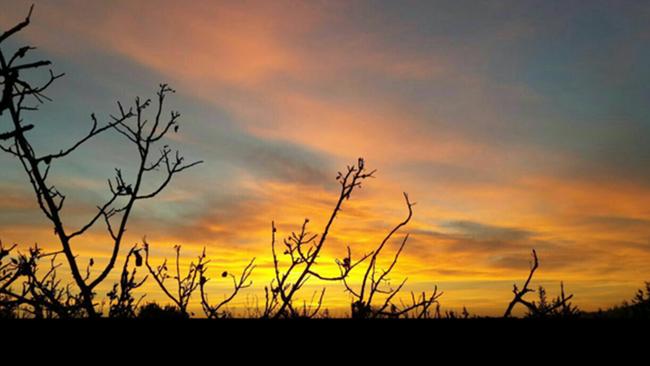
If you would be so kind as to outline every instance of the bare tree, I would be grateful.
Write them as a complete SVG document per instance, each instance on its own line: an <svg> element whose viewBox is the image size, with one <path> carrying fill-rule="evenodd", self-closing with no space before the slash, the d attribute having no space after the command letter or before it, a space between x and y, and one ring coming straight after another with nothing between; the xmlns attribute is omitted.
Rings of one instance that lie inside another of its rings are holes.
<svg viewBox="0 0 650 366"><path fill-rule="evenodd" d="M250 276L255 267L254 263L255 259L254 257L245 267L240 276L238 277L233 274L226 271L222 272L221 277L226 278L230 277L233 282L233 288L232 292L219 302L213 305L208 299L208 295L204 285L210 280L207 276L207 266L205 265L200 268L200 284L201 304L205 314L208 318L213 319L225 318L233 315L223 309L224 307L234 299L241 289L250 287L253 283L249 279Z"/></svg>
<svg viewBox="0 0 650 366"><path fill-rule="evenodd" d="M150 274L164 293L178 308L181 313L186 317L191 316L187 310L188 305L194 291L198 289L200 285L200 278L203 266L210 261L206 259L205 248L198 257L196 263L191 261L187 272L183 277L180 267L180 259L181 245L174 245L175 254L174 271L170 276L166 258L163 263L153 268L149 261L149 243L143 238L145 255L145 264ZM171 278L175 288L173 291L166 281Z"/></svg>
<svg viewBox="0 0 650 366"><path fill-rule="evenodd" d="M11 56L6 55L2 47L5 41L29 25L33 6L24 20L0 36L0 72L2 91L0 102L0 114L7 114L14 129L0 134L0 141L5 141L0 148L20 161L36 196L37 202L42 212L52 224L80 297L86 316L98 316L93 299L97 286L104 281L116 263L131 214L136 202L155 197L164 189L176 174L202 162L186 163L182 156L167 145L159 147L168 132L178 130L180 113L173 111L164 118L164 103L167 96L174 91L165 84L160 85L155 102L136 98L132 107L126 108L118 102L118 113L101 124L93 113L89 132L71 145L56 152L38 154L26 133L33 129L35 125L23 123L26 113L38 110L38 105L50 100L45 93L49 86L64 74L54 74L50 69L46 82L35 86L25 74L36 73L52 64L49 60L25 61L33 46L23 46ZM130 180L117 168L114 177L108 180L110 195L107 201L97 206L97 212L81 227L72 230L66 223L63 210L66 195L48 182L50 171L58 159L65 158L102 133L111 131L116 132L134 147L137 154L134 160L137 167L135 175ZM96 224L103 221L105 225L110 244L108 261L95 277L85 276L72 249L72 242L79 238ZM163 177L151 190L144 192L148 176L162 172ZM146 113L149 108L154 108L153 118L147 118Z"/></svg>
<svg viewBox="0 0 650 366"><path fill-rule="evenodd" d="M573 294L566 296L564 290L564 286L561 282L561 295L551 303L547 303L545 289L539 286L539 302L530 302L524 299L525 295L530 292L535 292L529 286L533 276L539 265L539 261L535 249L532 249L532 256L533 259L530 272L520 291L515 283L513 286L513 299L509 304L504 314L504 318L510 317L515 305L519 303L523 305L527 308L529 317L545 317L554 314L563 314L566 316L574 315L578 310L568 302L573 298Z"/></svg>
<svg viewBox="0 0 650 366"><path fill-rule="evenodd" d="M514 298L509 304L504 314L504 317L510 317L514 307L518 302L529 308L534 308L532 303L522 299L526 294L533 291L528 287L533 276L535 272L539 265L538 258L534 248L532 251L533 262L527 279L524 284L523 288L520 291L515 283L513 287Z"/></svg>
<svg viewBox="0 0 650 366"><path fill-rule="evenodd" d="M340 185L339 197L320 237L307 231L308 219L304 220L300 233L292 232L290 236L283 241L285 249L282 254L289 257L289 264L286 269L282 269L278 257L276 245L276 235L277 229L272 222L272 237L271 244L275 276L269 286L265 286L265 309L263 314L265 318L313 317L317 315L322 305L325 288L319 293L314 293L310 304L316 300L316 304L313 308L304 302L302 308L294 303L294 297L311 276L327 281L340 281L355 267L371 255L367 254L352 263L350 248L348 246L348 257L344 260L343 271L340 276L332 277L326 277L316 272L314 266L325 243L333 223L341 209L344 202L349 199L355 188L360 188L362 183L365 179L373 177L374 171L367 171L361 157L356 165L348 166L345 173L339 172L336 178Z"/></svg>
<svg viewBox="0 0 650 366"><path fill-rule="evenodd" d="M390 286L390 274L393 270L407 242L409 235L405 235L401 242L390 263L386 269L378 269L378 259L383 252L387 243L397 231L409 223L412 217L412 208L414 204L410 202L408 195L404 193L405 202L408 210L407 217L390 231L372 253L370 260L364 272L361 284L356 290L346 279L347 275L342 278L346 290L355 299L352 304L352 318L400 317L409 315L419 318L430 317L429 309L438 299L443 293L438 291L435 285L433 292L428 296L425 291L417 295L411 291L410 303L401 302L399 306L393 301L408 279L402 280L400 284L394 288ZM383 294L383 299L375 306L372 300L377 300ZM345 269L345 260L339 267L343 274Z"/></svg>
<svg viewBox="0 0 650 366"><path fill-rule="evenodd" d="M403 316L420 309L417 316L424 317L428 312L429 307L436 302L441 293L437 293L437 287L432 295L428 296L424 293L419 295L411 294L412 303L408 305L402 304L398 306L391 301L404 285L405 280L396 289L387 289L382 286L388 284L388 276L393 269L406 242L408 235L403 240L389 267L384 270L378 270L378 260L383 252L387 243L397 231L408 223L412 216L412 204L409 200L408 195L404 194L408 211L407 217L390 232L375 249L353 261L351 248L347 246L347 255L341 260L335 259L340 275L332 276L322 275L314 268L332 225L344 202L349 199L354 189L359 188L365 179L374 177L375 170L367 171L363 157L359 158L357 164L348 166L345 173L339 172L336 178L340 186L339 197L321 235L313 234L307 231L308 219L304 221L299 233L292 232L290 236L283 240L284 248L283 254L289 258L289 263L285 270L281 268L277 253L276 234L277 230L273 222L271 243L274 265L275 277L269 286L265 287L265 310L262 317L280 318L299 317L311 318L317 316L321 308L325 289L312 295L309 308L304 301L302 307L294 304L294 296L302 288L309 278L314 277L322 281L335 282L342 281L346 289L355 299L352 308L353 317ZM367 260L369 262L364 272L363 281L359 289L354 290L347 280L351 272ZM375 307L370 305L379 293L386 294L383 305Z"/></svg>
<svg viewBox="0 0 650 366"><path fill-rule="evenodd" d="M145 264L149 272L165 295L178 307L179 311L187 317L191 315L187 309L193 294L198 288L200 292L202 309L208 318L215 319L226 317L230 314L223 310L224 306L233 300L240 290L251 286L252 282L248 280L254 268L255 257L250 261L239 277L224 270L221 275L222 278L232 277L233 282L233 291L220 302L215 305L210 304L205 286L209 279L207 275L208 265L211 261L206 256L205 247L195 262L190 262L186 275L182 275L180 265L180 259L181 245L174 246L175 253L174 272L170 275L166 259L154 269L149 262L149 243L144 238ZM172 279L174 289L165 281Z"/></svg>

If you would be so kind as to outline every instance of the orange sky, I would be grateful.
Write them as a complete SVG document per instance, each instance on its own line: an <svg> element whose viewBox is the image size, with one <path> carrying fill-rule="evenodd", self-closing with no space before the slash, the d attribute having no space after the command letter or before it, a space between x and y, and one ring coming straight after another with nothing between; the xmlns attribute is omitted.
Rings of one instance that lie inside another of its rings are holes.
<svg viewBox="0 0 650 366"><path fill-rule="evenodd" d="M535 280L555 295L562 279L580 307L591 310L627 300L650 276L650 150L642 136L648 136L647 82L650 76L641 66L648 58L647 6L566 5L537 7L527 2L495 2L462 6L451 2L331 2L93 1L64 0L55 2L37 1L33 24L19 38L34 45L67 75L50 90L54 101L37 115L36 145L44 150L57 149L83 133L90 113L109 114L115 100L152 94L158 82L169 82L178 92L169 103L184 114L181 131L172 142L190 157L207 161L203 166L181 174L161 196L137 208L129 229L127 244L138 242L146 234L158 257L171 256L173 244L182 243L188 262L206 245L217 275L223 268L237 272L252 257L258 257L253 286L236 301L238 306L248 305L271 278L270 223L274 219L281 234L287 235L308 217L315 232L321 230L337 197L336 172L361 156L379 173L350 200L335 225L321 262L329 268L349 243L358 254L375 244L405 215L401 193L405 190L416 203L413 222L400 234L412 234L393 277L395 281L408 276L407 291L440 288L442 308L459 309L465 304L471 313L497 315L506 308L513 282L525 280L532 247L537 249L542 264ZM76 192L65 208L72 226L80 224L106 194L105 180L115 166L129 166L128 154L106 137L57 166L55 181L59 189ZM0 238L6 243L38 244L55 249L55 237L37 207L17 163L8 156L1 156ZM105 234L99 229L74 244L80 255L101 263L108 251ZM0 23L4 29L24 16L27 2L1 0ZM347 309L349 301L339 285L329 285L325 302L330 309ZM225 285L215 277L212 287L217 298ZM147 298L161 299L150 281Z"/></svg>

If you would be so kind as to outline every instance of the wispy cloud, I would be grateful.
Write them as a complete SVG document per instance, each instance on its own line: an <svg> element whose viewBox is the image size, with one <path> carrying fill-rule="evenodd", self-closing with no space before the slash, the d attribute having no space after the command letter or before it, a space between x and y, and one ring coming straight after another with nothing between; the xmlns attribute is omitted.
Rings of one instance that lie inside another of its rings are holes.
<svg viewBox="0 0 650 366"><path fill-rule="evenodd" d="M331 2L95 1L37 1L33 24L21 36L70 74L55 91L55 102L42 111L36 148L55 151L62 140L83 132L90 112L107 115L115 98L123 99L151 89L156 80L170 81L178 90L172 106L184 113L181 130L172 141L190 156L207 160L205 165L178 178L162 196L136 210L127 241L138 242L145 234L162 246L184 241L192 251L206 244L219 263L235 266L251 256L267 257L270 221L275 219L282 232L288 232L308 216L317 232L331 207L337 188L333 178L337 170L361 156L380 171L350 202L332 234L328 258L337 257L348 243L360 252L372 246L404 213L401 191L408 191L417 203L408 246L398 270L416 286L426 287L438 281L452 287L446 300L454 306L471 297L491 312L500 298L488 300L496 289L509 294L511 283L527 272L530 248L540 252L542 279L571 279L589 307L626 296L632 285L649 277L650 189L647 165L650 154L647 118L648 47L647 4L545 4L517 1L480 3L451 1L363 2ZM129 166L129 152L118 148L109 136L53 169L56 185L73 194L65 211L77 226L104 198L106 174L118 166ZM54 243L47 221L40 216L16 166L6 157L0 161L3 177L0 225L0 238L12 241ZM100 230L74 244L87 256L102 256ZM23 17L28 6L12 3L0 12L2 28ZM338 292L331 301L344 304L346 297ZM620 291L602 287L619 284Z"/></svg>

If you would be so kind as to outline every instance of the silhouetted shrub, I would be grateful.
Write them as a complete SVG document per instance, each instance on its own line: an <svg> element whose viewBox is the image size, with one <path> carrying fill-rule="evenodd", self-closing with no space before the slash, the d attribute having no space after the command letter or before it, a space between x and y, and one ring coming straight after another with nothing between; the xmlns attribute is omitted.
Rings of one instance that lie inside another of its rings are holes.
<svg viewBox="0 0 650 366"><path fill-rule="evenodd" d="M639 289L632 299L629 301L625 301L620 305L615 306L605 310L600 310L596 313L588 314L589 317L619 319L650 319L650 282L645 282L645 288Z"/></svg>
<svg viewBox="0 0 650 366"><path fill-rule="evenodd" d="M19 317L18 312L18 307L16 303L10 299L3 295L0 295L0 320L5 319L15 319Z"/></svg>
<svg viewBox="0 0 650 366"><path fill-rule="evenodd" d="M576 318L581 315L581 311L568 300L565 295L563 283L561 283L561 292L559 296L549 301L544 287L539 286L538 291L538 295L539 299L538 302L533 301L532 304L534 310L529 309L525 317L532 318Z"/></svg>
<svg viewBox="0 0 650 366"><path fill-rule="evenodd" d="M188 319L190 315L180 310L175 306L171 305L167 305L161 306L155 302L151 302L141 306L138 313L137 318L142 319Z"/></svg>
<svg viewBox="0 0 650 366"><path fill-rule="evenodd" d="M140 253L141 249L134 245L127 255L120 278L120 282L115 284L112 289L108 292L107 296L109 300L109 311L108 316L111 318L132 318L136 316L136 312L139 304L146 295L142 295L136 300L132 292L142 286L148 277L146 276L141 280L136 280L137 268L129 269L130 258L135 255L135 267L140 267L142 264L142 258Z"/></svg>

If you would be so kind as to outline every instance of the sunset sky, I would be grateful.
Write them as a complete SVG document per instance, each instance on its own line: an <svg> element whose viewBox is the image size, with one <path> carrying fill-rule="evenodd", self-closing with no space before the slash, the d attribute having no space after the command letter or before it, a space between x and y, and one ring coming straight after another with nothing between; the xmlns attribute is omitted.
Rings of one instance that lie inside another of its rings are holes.
<svg viewBox="0 0 650 366"><path fill-rule="evenodd" d="M124 249L146 236L158 260L171 255L173 244L182 244L187 262L205 245L213 266L212 297L218 298L230 284L218 276L224 268L237 272L253 257L258 258L252 286L237 299L237 306L250 306L272 277L271 223L274 219L282 237L296 229L307 216L315 234L321 231L338 196L337 171L361 157L378 172L345 205L334 226L320 262L326 270L345 254L345 244L359 255L373 246L406 215L402 191L415 201L413 220L390 245L392 251L406 232L411 236L392 278L395 283L408 276L406 291L442 289L441 308L459 310L465 304L472 314L499 315L506 309L514 282L521 283L528 273L531 249L536 248L541 262L533 285L546 285L550 295L556 295L562 280L580 308L592 310L628 300L650 275L650 3L639 1L127 1L36 1L32 24L9 42L9 46L36 45L38 57L52 60L56 71L67 74L48 90L53 101L29 116L37 127L29 134L39 152L57 151L88 132L92 111L104 122L116 109L115 101L131 102L135 96L152 97L161 81L176 89L167 106L182 113L181 128L169 142L191 160L204 160L205 164L180 174L160 196L137 207L129 227ZM106 181L117 166L132 172L134 152L114 134L108 134L53 165L52 180L68 196L64 212L71 227L84 222L108 196ZM51 227L40 211L19 162L4 153L0 157L0 238L3 242L59 248ZM100 264L109 254L108 239L102 228L72 243L83 264L90 257ZM0 0L0 29L5 30L24 18L32 1ZM350 301L342 286L329 284L324 303L329 309L347 311ZM314 279L302 295L307 299L323 284ZM147 300L163 299L149 280ZM9 129L7 118L0 116L0 133Z"/></svg>

